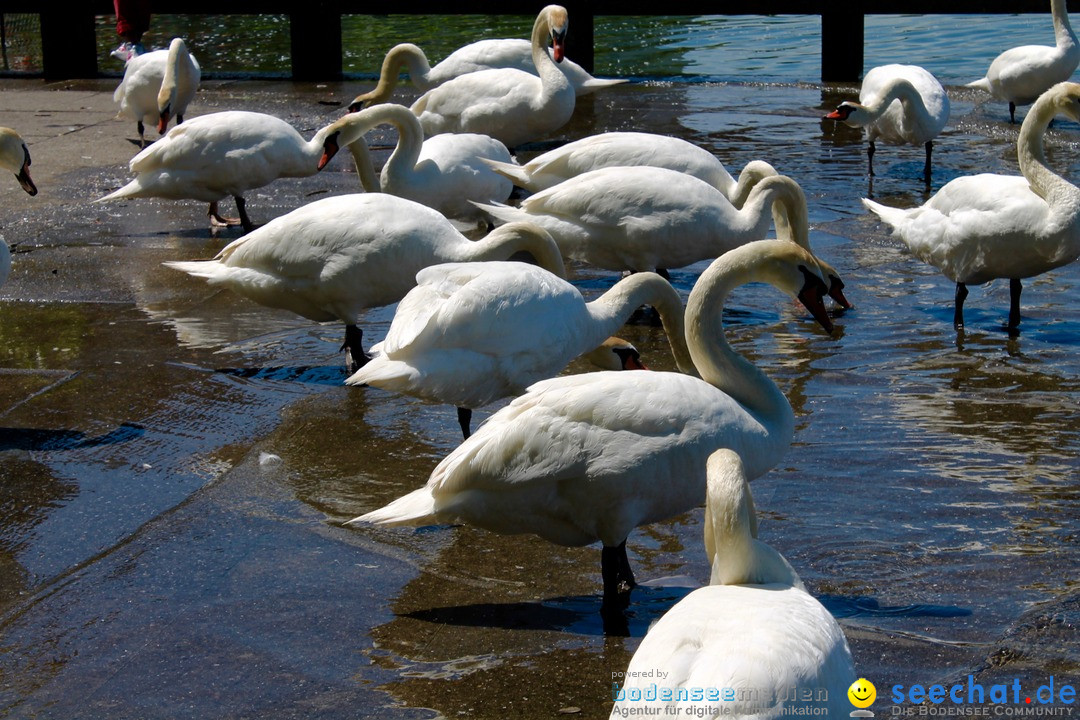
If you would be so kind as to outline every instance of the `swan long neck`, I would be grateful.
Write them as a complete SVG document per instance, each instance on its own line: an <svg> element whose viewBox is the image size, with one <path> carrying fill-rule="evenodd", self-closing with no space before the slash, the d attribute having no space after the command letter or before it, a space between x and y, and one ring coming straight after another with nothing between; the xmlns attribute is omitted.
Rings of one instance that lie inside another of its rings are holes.
<svg viewBox="0 0 1080 720"><path fill-rule="evenodd" d="M743 169L739 176L734 189L728 199L737 209L741 209L745 204L750 192L761 180L778 174L774 167L767 162L754 160L748 163Z"/></svg>
<svg viewBox="0 0 1080 720"><path fill-rule="evenodd" d="M518 252L528 252L539 266L561 278L566 279L565 265L558 247L547 231L532 223L526 222L511 222L497 228L478 241L468 241L456 247L448 261L464 262L496 260L505 260Z"/></svg>
<svg viewBox="0 0 1080 720"><path fill-rule="evenodd" d="M711 570L710 584L720 585L751 583L754 575L754 539L757 533L756 511L741 459L734 451L723 449L710 456L707 465L707 490L704 523L704 543Z"/></svg>
<svg viewBox="0 0 1080 720"><path fill-rule="evenodd" d="M622 327L635 309L644 304L653 306L660 316L677 365L682 373L697 375L686 343L683 307L677 292L666 280L651 271L634 274L622 280L599 298L587 304L588 311L594 322L595 342L590 343L595 345Z"/></svg>
<svg viewBox="0 0 1080 720"><path fill-rule="evenodd" d="M373 161L365 138L361 137L349 144L348 148L353 157L355 166L363 189L367 192L381 192L380 176L375 172Z"/></svg>
<svg viewBox="0 0 1080 720"><path fill-rule="evenodd" d="M1030 185L1033 191L1052 205L1057 204L1053 201L1065 195L1075 195L1080 191L1067 180L1052 170L1047 163L1043 143L1044 134L1050 122L1059 111L1058 99L1060 94L1052 89L1042 95L1028 112L1021 127L1017 142L1018 159L1021 172Z"/></svg>
<svg viewBox="0 0 1080 720"><path fill-rule="evenodd" d="M770 221L776 223L777 238L790 240L809 250L809 234L808 215L804 193L795 181L784 175L774 175L760 180L751 190L743 206L738 210L741 224L750 239L762 239L767 232Z"/></svg>
<svg viewBox="0 0 1080 720"><path fill-rule="evenodd" d="M402 67L406 70L410 80L417 89L424 91L430 88L429 74L431 69L425 54L421 48L411 43L404 43L394 46L385 56L381 67L379 79L375 89L356 98L372 104L382 103L389 99L398 82L398 77Z"/></svg>
<svg viewBox="0 0 1080 720"><path fill-rule="evenodd" d="M726 298L735 287L762 279L754 269L752 253L748 245L723 254L700 276L689 297L686 310L686 327L687 343L692 360L702 379L729 395L762 421L771 424L781 422L793 427L794 417L788 400L767 375L732 349L726 340L722 315Z"/></svg>
<svg viewBox="0 0 1080 720"><path fill-rule="evenodd" d="M895 100L899 100L907 112L911 113L919 117L921 122L928 124L933 122L917 89L906 78L892 78L868 104L858 105L868 117L863 124L868 124L881 117Z"/></svg>
<svg viewBox="0 0 1080 720"><path fill-rule="evenodd" d="M1055 40L1056 44L1059 49L1067 49L1076 46L1078 42L1077 38L1071 27L1068 15L1066 0L1051 0L1051 11L1055 34Z"/></svg>
<svg viewBox="0 0 1080 720"><path fill-rule="evenodd" d="M424 139L423 129L417 117L405 106L393 104L372 106L360 114L369 113L373 126L383 123L394 125L399 137L397 145L382 170L384 185L391 185L395 179L398 185L404 184L413 173L419 158Z"/></svg>
<svg viewBox="0 0 1080 720"><path fill-rule="evenodd" d="M569 81L547 50L548 40L554 30L565 33L568 22L565 9L560 6L549 5L539 13L534 23L531 38L531 55L538 74L542 81L543 93L545 97L553 95L563 89L570 86ZM553 21L558 24L558 28L553 26Z"/></svg>
<svg viewBox="0 0 1080 720"><path fill-rule="evenodd" d="M180 87L189 88L194 84L192 62L186 45L181 39L177 38L170 43L161 87L158 94L158 108L160 112L175 105Z"/></svg>

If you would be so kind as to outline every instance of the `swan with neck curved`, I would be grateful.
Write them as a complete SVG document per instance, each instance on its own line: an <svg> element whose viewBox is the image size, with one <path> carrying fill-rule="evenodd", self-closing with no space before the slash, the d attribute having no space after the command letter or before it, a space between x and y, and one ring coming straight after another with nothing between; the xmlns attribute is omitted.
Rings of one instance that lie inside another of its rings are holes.
<svg viewBox="0 0 1080 720"><path fill-rule="evenodd" d="M701 504L705 495L705 459L719 447L731 448L742 457L749 478L758 477L778 462L791 442L795 416L785 396L766 374L730 348L724 337L722 310L732 288L760 280L798 298L828 331L832 327L821 300L827 289L812 255L789 241L767 240L738 247L717 258L701 276L690 294L685 314L687 346L700 378L674 372L601 372L555 378L538 383L495 414L435 468L426 486L349 522L394 525L419 525L461 521L503 534L533 533L557 544L575 546L601 541L605 608L618 606L634 583L625 551L626 538L633 528L682 513Z"/></svg>
<svg viewBox="0 0 1080 720"><path fill-rule="evenodd" d="M614 271L650 271L681 267L714 257L751 241L764 239L775 219L777 234L809 250L809 224L805 195L797 183L787 176L777 175L763 178L751 188L741 209L734 206L718 189L696 177L664 167L638 166L602 168L583 173L526 198L517 208L485 203L479 206L500 221L530 221L547 229L566 257ZM832 267L822 266L832 277L831 295L845 307L850 307L840 290L843 286Z"/></svg>
<svg viewBox="0 0 1080 720"><path fill-rule="evenodd" d="M36 196L38 190L31 177L29 171L31 160L30 154L25 142L15 130L5 127L0 127L0 169L5 169L13 173L23 190L31 196ZM4 284L10 274L11 266L11 255L10 250L4 239L0 237L0 287Z"/></svg>
<svg viewBox="0 0 1080 720"><path fill-rule="evenodd" d="M666 280L653 273L638 273L622 280L600 298L587 303L575 287L541 268L514 261L440 265L423 269L417 276L417 284L399 304L386 339L371 350L380 353L345 382L351 385L367 385L457 406L463 435L469 438L471 411L507 396L522 394L530 384L555 375L576 357L596 347L620 328L640 305L649 304L658 310L678 365L683 372L694 372L683 332L683 311L678 294Z"/></svg>
<svg viewBox="0 0 1080 720"><path fill-rule="evenodd" d="M541 228L522 223L498 228L480 240L468 240L439 212L411 201L387 194L359 194L326 198L304 206L274 220L227 245L212 261L168 262L164 265L224 286L264 306L288 310L316 322L339 321L346 324L346 342L355 370L368 359L362 348L362 333L357 325L364 310L397 302L415 285L418 271L436 263L505 260L520 250L530 253L541 266L562 277L566 273L555 243Z"/></svg>
<svg viewBox="0 0 1080 720"><path fill-rule="evenodd" d="M130 170L137 175L131 182L97 201L145 197L198 200L209 203L208 215L213 225L222 226L240 223L248 233L255 228L247 214L243 193L285 177L309 177L322 169L338 148L325 142L338 122L319 129L311 140L305 140L289 123L268 114L244 111L226 111L197 117L174 127L162 138L136 155L130 162ZM230 195L235 199L239 216L239 221L223 218L218 211L218 201Z"/></svg>
<svg viewBox="0 0 1080 720"><path fill-rule="evenodd" d="M506 146L489 136L472 133L440 134L425 140L420 121L402 105L381 104L347 115L328 127L326 142L350 147L362 179L375 176L363 137L372 128L385 123L394 126L398 133L398 142L382 170L378 185L370 187L365 183L365 190L385 192L410 199L435 209L450 217L475 221L484 215L469 201L505 201L512 191L512 183L491 169L484 161L495 161L512 164L513 160Z"/></svg>
<svg viewBox="0 0 1080 720"><path fill-rule="evenodd" d="M825 607L808 593L792 567L780 553L757 539L755 509L741 458L735 453L723 448L710 455L707 464L707 492L704 525L705 546L712 570L710 585L693 591L664 614L650 629L631 658L610 717L623 719L627 710L683 717L771 718L813 712L846 718L851 706L846 692L856 677L852 656L842 629ZM726 688L743 690L722 699L723 715L705 711L705 707L717 708L717 700L692 699L679 688ZM649 696L634 694L649 688Z"/></svg>
<svg viewBox="0 0 1080 720"><path fill-rule="evenodd" d="M1032 103L1044 92L1057 83L1069 80L1080 63L1080 45L1069 21L1066 0L1051 0L1051 12L1055 37L1055 46L1032 45L1015 47L1003 52L994 59L984 77L967 85L984 91L996 98L1009 101L1010 121L1015 122L1015 106Z"/></svg>
<svg viewBox="0 0 1080 720"><path fill-rule="evenodd" d="M164 135L169 121L175 116L178 124L182 123L186 109L195 96L201 80L201 68L181 38L173 38L167 50L158 50L129 57L126 62L124 75L114 94L114 101L120 105L118 116L136 120L141 147L145 147L145 123L156 127L160 135Z"/></svg>
<svg viewBox="0 0 1080 720"><path fill-rule="evenodd" d="M864 198L863 204L890 226L916 257L938 268L956 284L954 326L963 327L963 306L968 284L981 284L996 278L1009 278L1011 299L1008 327L1015 331L1020 321L1021 281L1075 261L1080 254L1080 189L1048 167L1043 146L1043 136L1051 120L1059 114L1080 122L1080 83L1059 83L1039 97L1025 118L1016 144L1022 177L990 174L960 177L946 184L922 206L909 209L890 208Z"/></svg>
<svg viewBox="0 0 1080 720"><path fill-rule="evenodd" d="M536 75L511 68L484 70L457 77L425 93L410 108L417 115L427 136L448 132L464 132L490 135L512 148L548 134L561 127L571 118L575 105L575 90L556 64L562 61L568 21L566 9L557 5L549 5L539 12L533 27L531 49ZM554 50L549 56L545 44L550 37Z"/></svg>
<svg viewBox="0 0 1080 720"><path fill-rule="evenodd" d="M737 182L713 154L703 148L680 138L645 132L605 132L568 143L538 156L523 165L488 162L493 169L511 180L518 186L535 193L549 188L568 179L599 168L619 166L642 166L662 167L692 175L715 187L737 208L742 207L751 188L762 179L778 174L771 165L762 161L748 162Z"/></svg>
<svg viewBox="0 0 1080 720"><path fill-rule="evenodd" d="M867 151L869 174L873 176L873 158L876 151L875 141L879 139L890 144L907 144L925 147L924 180L928 186L931 180L931 158L934 138L938 136L948 122L950 111L949 99L939 81L930 73L918 66L894 64L872 68L865 76L861 86L859 103L844 101L824 118L845 122L849 126L866 128L868 143Z"/></svg>
<svg viewBox="0 0 1080 720"><path fill-rule="evenodd" d="M402 43L393 47L384 58L376 88L357 96L348 107L352 112L389 100L397 84L400 71L405 70L412 84L421 92L426 92L459 76L490 69L512 68L533 74L537 72L533 59L531 41L519 38L506 39L484 39L457 49L432 68L421 47L411 43ZM578 64L566 57L558 64L579 97L600 89L627 82L627 79L600 79L594 77Z"/></svg>

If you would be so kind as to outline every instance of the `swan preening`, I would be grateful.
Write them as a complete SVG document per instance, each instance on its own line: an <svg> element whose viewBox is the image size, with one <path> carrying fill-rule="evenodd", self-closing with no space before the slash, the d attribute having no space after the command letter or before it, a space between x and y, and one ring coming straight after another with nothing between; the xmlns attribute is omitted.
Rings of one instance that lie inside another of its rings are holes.
<svg viewBox="0 0 1080 720"><path fill-rule="evenodd" d="M512 165L512 157L504 144L486 135L470 133L446 133L426 139L417 117L402 105L380 104L348 115L327 127L326 142L334 146L347 145L352 152L365 189L369 191L381 191L410 199L433 208L452 218L475 220L484 215L470 201L506 201L512 190L512 183L491 169L484 161L495 161ZM378 183L373 185L374 172L363 135L376 126L384 123L394 125L399 137L396 147L383 167Z"/></svg>
<svg viewBox="0 0 1080 720"><path fill-rule="evenodd" d="M184 113L197 92L201 77L200 66L181 38L174 38L167 50L159 50L131 56L126 60L124 76L114 93L114 101L120 104L119 116L136 120L141 147L145 147L145 123L156 127L160 135L164 135L170 118L175 117L178 124L183 122Z"/></svg>
<svg viewBox="0 0 1080 720"><path fill-rule="evenodd" d="M535 193L587 172L607 167L624 166L649 166L666 168L694 176L718 189L736 208L741 208L751 188L763 178L778 174L771 165L762 161L750 161L736 181L713 154L703 148L680 138L644 132L605 132L568 143L538 156L523 165L492 162L487 163L519 186Z"/></svg>
<svg viewBox="0 0 1080 720"><path fill-rule="evenodd" d="M459 76L488 69L512 68L537 75L536 65L533 59L531 41L519 38L481 40L457 49L432 68L422 49L411 43L402 43L395 46L387 53L382 64L378 83L373 90L357 96L349 106L350 113L389 100L398 81L399 72L403 69L407 71L409 79L418 90L425 92ZM599 79L592 76L578 64L564 57L559 66L573 87L577 96L589 94L603 88L627 82L625 79Z"/></svg>
<svg viewBox="0 0 1080 720"><path fill-rule="evenodd" d="M357 325L364 310L397 302L415 285L418 271L437 263L505 259L520 251L528 251L541 266L562 277L565 273L556 245L542 229L521 222L498 228L479 241L471 241L457 231L442 214L414 202L386 194L363 194L332 197L313 202L278 218L227 245L212 261L169 262L165 265L224 286L260 304L291 311L318 323L336 320L346 324L346 347L356 367L368 359L362 347L362 334Z"/></svg>
<svg viewBox="0 0 1080 720"><path fill-rule="evenodd" d="M482 70L457 77L426 92L410 108L417 115L427 136L447 132L463 132L487 134L512 148L541 137L561 127L571 118L575 105L575 90L557 64L562 62L568 17L566 9L557 5L548 5L537 16L532 32L531 53L537 75L512 68ZM554 45L550 55L545 47L549 38Z"/></svg>
<svg viewBox="0 0 1080 720"><path fill-rule="evenodd" d="M690 295L685 313L687 346L700 378L673 372L601 372L555 378L537 383L494 415L435 468L426 486L349 522L394 525L423 525L441 522L464 522L505 534L533 533L561 545L583 545L601 540L605 608L620 606L635 583L624 548L631 529L678 514L700 505L705 497L705 460L718 448L727 447L741 455L748 478L755 478L776 464L790 445L795 417L786 397L764 373L730 348L724 337L722 314L725 297L737 286L753 281L765 281L798 298L828 331L832 327L821 300L828 289L811 254L790 241L770 240L747 244L719 256L700 277Z"/></svg>
<svg viewBox="0 0 1080 720"><path fill-rule="evenodd" d="M740 455L723 448L708 457L704 540L712 570L710 584L687 595L650 627L626 669L624 684L616 689L611 719L626 717L625 711L644 712L644 708L675 717L773 718L813 709L833 717L846 717L851 707L846 691L856 677L851 652L839 624L821 604L806 592L801 581L783 556L758 539L753 499ZM690 699L690 688L713 689L717 697Z"/></svg>
<svg viewBox="0 0 1080 720"><path fill-rule="evenodd" d="M923 205L912 209L892 208L864 199L865 206L889 224L916 257L938 268L956 284L954 323L957 328L964 326L963 306L968 284L980 284L996 278L1009 278L1011 299L1008 326L1013 331L1019 326L1022 279L1032 277L1074 261L1080 254L1080 189L1053 171L1047 164L1043 147L1043 135L1052 119L1059 113L1080 122L1080 83L1059 83L1039 97L1024 119L1017 142L1018 161L1023 177L988 174L960 177L949 182Z"/></svg>
<svg viewBox="0 0 1080 720"><path fill-rule="evenodd" d="M1051 9L1055 38L1055 46L1032 45L1015 47L1003 52L994 59L984 77L967 85L987 92L996 98L1009 101L1010 121L1015 122L1015 106L1031 103L1052 86L1069 79L1080 64L1080 44L1069 22L1066 0L1051 0Z"/></svg>
<svg viewBox="0 0 1080 720"><path fill-rule="evenodd" d="M139 153L130 162L130 170L137 175L131 182L99 200L146 197L198 200L209 203L209 217L214 225L235 224L220 215L217 202L230 195L236 202L240 223L248 233L255 227L246 213L245 191L264 186L279 178L311 176L320 170L338 148L326 146L326 140L335 123L320 129L308 142L288 123L269 114L243 111L226 111L197 117L174 127L161 139Z"/></svg>
<svg viewBox="0 0 1080 720"><path fill-rule="evenodd" d="M622 280L601 297L587 304L575 286L541 268L514 261L439 265L426 268L417 275L416 286L401 300L385 340L371 350L378 354L346 382L351 385L368 385L457 406L463 435L469 438L471 412L500 398L523 393L532 383L554 376L574 358L598 346L619 329L640 305L649 304L658 310L681 371L694 371L684 337L682 307L678 294L666 280L653 273L639 273Z"/></svg>
<svg viewBox="0 0 1080 720"><path fill-rule="evenodd" d="M930 73L918 66L894 64L872 68L865 76L862 83L858 103L844 102L824 118L842 121L851 126L866 128L868 143L867 151L869 174L873 175L873 159L876 149L875 141L879 139L890 144L907 144L925 147L924 181L929 185L931 178L931 158L934 138L943 130L949 118L950 110L949 99L939 81Z"/></svg>

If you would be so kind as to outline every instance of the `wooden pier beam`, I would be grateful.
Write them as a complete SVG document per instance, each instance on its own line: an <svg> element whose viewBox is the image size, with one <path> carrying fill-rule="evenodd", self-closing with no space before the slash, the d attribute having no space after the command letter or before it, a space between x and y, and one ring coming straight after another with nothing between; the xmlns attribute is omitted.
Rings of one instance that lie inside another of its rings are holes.
<svg viewBox="0 0 1080 720"><path fill-rule="evenodd" d="M326 2L309 2L302 12L290 13L290 27L292 79L300 81L330 81L339 80L343 77L342 60L343 55L341 9L336 5L332 6Z"/></svg>
<svg viewBox="0 0 1080 720"><path fill-rule="evenodd" d="M864 16L861 11L855 11L839 3L835 3L832 10L823 12L821 18L821 82L856 82L860 80L864 61Z"/></svg>

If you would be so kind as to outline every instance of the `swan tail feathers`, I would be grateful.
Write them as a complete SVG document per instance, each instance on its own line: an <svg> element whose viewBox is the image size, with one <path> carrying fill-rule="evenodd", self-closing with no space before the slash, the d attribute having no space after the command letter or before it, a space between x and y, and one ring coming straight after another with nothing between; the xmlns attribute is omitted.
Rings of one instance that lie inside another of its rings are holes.
<svg viewBox="0 0 1080 720"><path fill-rule="evenodd" d="M210 260L206 261L168 261L161 263L165 266L187 273L192 276L205 279L212 282L216 280L219 281L224 279L228 272L228 268L215 260Z"/></svg>
<svg viewBox="0 0 1080 720"><path fill-rule="evenodd" d="M579 94L587 94L608 87L629 82L627 78L614 78L610 79L592 78L582 83L579 89Z"/></svg>
<svg viewBox="0 0 1080 720"><path fill-rule="evenodd" d="M107 195L92 201L95 202L100 202L117 199L139 196L140 191L143 189L137 179L131 181L126 185Z"/></svg>
<svg viewBox="0 0 1080 720"><path fill-rule="evenodd" d="M494 219L503 223L529 220L530 216L519 209L511 206L498 203L483 203L475 201L469 201L474 205L486 213Z"/></svg>
<svg viewBox="0 0 1080 720"><path fill-rule="evenodd" d="M419 526L435 524L439 522L435 513L435 500L428 487L423 487L401 497L382 508L373 511L350 520L345 524L373 524L389 526L400 526L404 525Z"/></svg>
<svg viewBox="0 0 1080 720"><path fill-rule="evenodd" d="M383 355L374 358L345 380L345 384L352 386L359 386L368 385L392 391L403 392L411 388L417 375L416 371L406 363L388 359Z"/></svg>
<svg viewBox="0 0 1080 720"><path fill-rule="evenodd" d="M902 222L906 215L906 210L898 208L889 207L863 197L862 202L867 209L875 214L885 223L895 228Z"/></svg>
<svg viewBox="0 0 1080 720"><path fill-rule="evenodd" d="M528 172L521 166L514 163L503 162L487 158L479 158L486 164L496 173L508 179L516 185L527 188L530 180Z"/></svg>
<svg viewBox="0 0 1080 720"><path fill-rule="evenodd" d="M976 81L966 84L965 87L973 88L982 90L988 93L992 93L991 85L989 80L986 76Z"/></svg>

